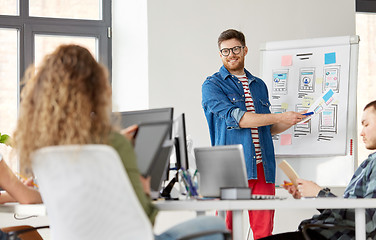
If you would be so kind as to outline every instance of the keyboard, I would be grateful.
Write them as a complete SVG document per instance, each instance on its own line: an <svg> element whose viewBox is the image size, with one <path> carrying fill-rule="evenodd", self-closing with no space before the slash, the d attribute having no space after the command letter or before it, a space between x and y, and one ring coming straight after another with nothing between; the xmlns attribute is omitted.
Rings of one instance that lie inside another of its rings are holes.
<svg viewBox="0 0 376 240"><path fill-rule="evenodd" d="M277 199L285 199L288 197L284 197L272 195L265 195L255 194L251 194L251 198L249 199L254 200L262 200Z"/></svg>

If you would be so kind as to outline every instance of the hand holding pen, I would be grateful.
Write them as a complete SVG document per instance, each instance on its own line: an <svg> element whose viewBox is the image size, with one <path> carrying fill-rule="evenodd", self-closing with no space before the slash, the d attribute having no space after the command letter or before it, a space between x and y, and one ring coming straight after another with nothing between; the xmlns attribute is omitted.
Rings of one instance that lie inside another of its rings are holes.
<svg viewBox="0 0 376 240"><path fill-rule="evenodd" d="M19 177L21 182L25 185L30 187L34 187L39 188L39 186L35 183L33 178L31 177L32 178L27 178L20 174L21 173L17 173L15 174Z"/></svg>
<svg viewBox="0 0 376 240"><path fill-rule="evenodd" d="M293 185L293 183L285 181L284 180L284 184L280 186L284 186L282 187L287 190L295 199L300 199L301 197L301 196L300 192L299 192L297 187Z"/></svg>
<svg viewBox="0 0 376 240"><path fill-rule="evenodd" d="M315 113L313 112L308 112L303 114L301 114L308 117L309 116L313 115Z"/></svg>

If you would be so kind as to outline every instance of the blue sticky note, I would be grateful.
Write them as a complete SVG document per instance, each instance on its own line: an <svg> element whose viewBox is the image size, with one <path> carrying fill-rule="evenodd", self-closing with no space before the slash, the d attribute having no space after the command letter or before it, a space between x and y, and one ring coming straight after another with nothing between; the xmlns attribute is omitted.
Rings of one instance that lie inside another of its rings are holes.
<svg viewBox="0 0 376 240"><path fill-rule="evenodd" d="M325 56L325 64L332 64L336 63L336 53L334 52L330 53L326 53Z"/></svg>

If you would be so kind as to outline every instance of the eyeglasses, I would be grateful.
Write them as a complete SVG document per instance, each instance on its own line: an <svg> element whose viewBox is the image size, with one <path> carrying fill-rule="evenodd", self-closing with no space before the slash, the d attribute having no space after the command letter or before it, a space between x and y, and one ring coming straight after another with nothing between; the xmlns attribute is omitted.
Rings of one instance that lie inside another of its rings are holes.
<svg viewBox="0 0 376 240"><path fill-rule="evenodd" d="M231 51L236 55L239 54L244 46L236 46L232 48L224 48L220 50L220 53L224 56L226 57L230 55Z"/></svg>

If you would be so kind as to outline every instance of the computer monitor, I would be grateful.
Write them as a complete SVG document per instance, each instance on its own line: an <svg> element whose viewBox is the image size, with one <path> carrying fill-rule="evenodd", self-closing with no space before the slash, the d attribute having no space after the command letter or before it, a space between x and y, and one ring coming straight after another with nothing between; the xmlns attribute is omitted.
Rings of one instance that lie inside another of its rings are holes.
<svg viewBox="0 0 376 240"><path fill-rule="evenodd" d="M178 117L174 120L173 125L172 135L172 139L174 143L176 159L175 168L177 171L181 169L187 170L189 167L188 158L188 154L186 138L185 114L183 113ZM161 194L161 196L167 199L172 199L171 196L171 191L174 185L178 180L178 174L176 174L170 181L169 183L164 189ZM167 174L168 178L170 177Z"/></svg>
<svg viewBox="0 0 376 240"><path fill-rule="evenodd" d="M114 118L120 117L120 127L123 129L135 124L155 122L166 121L173 121L173 110L172 106L167 108L159 108L143 110L130 111L126 111L114 113ZM159 192L162 186L162 182L165 180L169 180L170 155L174 144L174 140L171 140L172 132L172 128L171 128L166 139L163 144L160 151L155 160L157 164L155 166L151 172L151 180L150 184L152 197L155 198L159 197Z"/></svg>
<svg viewBox="0 0 376 240"><path fill-rule="evenodd" d="M170 159L170 155L173 148L173 143L175 143L171 140L166 140L161 148L159 153L157 157L156 163L158 163L153 166L153 170L151 172L151 183L150 181L151 197L154 199L158 198L160 194L160 189L161 191L163 181L168 180L168 176Z"/></svg>
<svg viewBox="0 0 376 240"><path fill-rule="evenodd" d="M120 118L120 124L121 128L126 128L132 125L136 124L153 122L166 121L172 121L173 119L173 109L174 108L171 107L167 108L161 108L142 110L131 111L127 111L119 112ZM170 132L169 137L170 138L171 137L171 133Z"/></svg>
<svg viewBox="0 0 376 240"><path fill-rule="evenodd" d="M178 169L182 169L186 170L189 168L188 155L186 136L185 114L183 113L173 121L173 136L176 153L176 168Z"/></svg>
<svg viewBox="0 0 376 240"><path fill-rule="evenodd" d="M165 161L158 161L158 155L161 153L162 147L170 130L171 126L171 121L164 121L162 122L140 123L136 134L135 139L134 149L136 153L138 166L141 174L145 177L151 176L155 168L160 165L166 166Z"/></svg>

